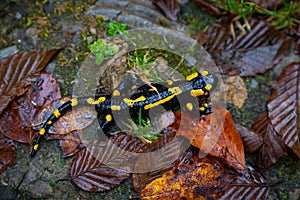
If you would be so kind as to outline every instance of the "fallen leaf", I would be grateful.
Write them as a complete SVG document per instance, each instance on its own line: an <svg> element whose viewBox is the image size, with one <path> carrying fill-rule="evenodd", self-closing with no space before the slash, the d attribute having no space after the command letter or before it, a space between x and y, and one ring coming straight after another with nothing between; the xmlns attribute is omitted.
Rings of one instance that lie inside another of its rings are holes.
<svg viewBox="0 0 300 200"><path fill-rule="evenodd" d="M263 138L260 132L256 133L253 131L243 126L238 123L235 123L235 126L241 137L242 138L245 150L247 153L251 153L258 150L262 147L263 143Z"/></svg>
<svg viewBox="0 0 300 200"><path fill-rule="evenodd" d="M176 1L178 0L155 0L154 2L163 12L166 16L168 18L173 21L177 21L177 18L180 11L180 4Z"/></svg>
<svg viewBox="0 0 300 200"><path fill-rule="evenodd" d="M222 15L226 13L227 13L221 6L217 4L212 2L209 0L193 0L200 9L206 13L210 14L211 15L215 15L217 16ZM225 3L225 0L221 0L222 3Z"/></svg>
<svg viewBox="0 0 300 200"><path fill-rule="evenodd" d="M224 194L223 195L220 199L225 200L248 199L255 200L267 199L269 192L271 188L274 184L269 182L256 170L252 167L248 166L246 170L239 170L237 173L237 178L231 182L230 183L226 189Z"/></svg>
<svg viewBox="0 0 300 200"><path fill-rule="evenodd" d="M15 147L14 146L13 141L7 138L0 134L0 173L6 170L9 166L13 164L16 158L14 154Z"/></svg>
<svg viewBox="0 0 300 200"><path fill-rule="evenodd" d="M90 148L88 151L85 147L76 155L72 163L71 168L70 174L73 181L78 187L87 191L94 192L99 192L103 191L108 190L120 184L121 182L129 177L129 174L125 171L120 170L112 168L102 163L101 161L104 156L103 151L98 151L98 148ZM97 143L97 147L101 147L101 143Z"/></svg>
<svg viewBox="0 0 300 200"><path fill-rule="evenodd" d="M27 90L27 86L31 83L32 79L38 77L42 69L44 69L49 61L58 53L59 49L54 49L41 53L37 51L30 52L26 52L22 54L15 54L4 60L0 64L0 86L1 84L0 93L1 97L0 102L0 115L2 114L9 103L11 101L17 96L24 94Z"/></svg>
<svg viewBox="0 0 300 200"><path fill-rule="evenodd" d="M273 88L272 93L268 101L268 116L272 125L274 126L275 131L279 134L286 145L293 150L296 155L300 157L300 100L300 62L294 62L284 67L276 84Z"/></svg>
<svg viewBox="0 0 300 200"><path fill-rule="evenodd" d="M274 129L273 125L271 124L267 113L263 113L262 115L258 117L254 123L252 129L258 134L256 135L261 135L263 139L263 142L261 146L258 150L258 166L264 168L265 168L274 163L282 156L287 154L285 146L281 138L279 137Z"/></svg>
<svg viewBox="0 0 300 200"><path fill-rule="evenodd" d="M0 133L13 140L23 143L30 143L32 139L37 133L32 130L31 126L33 121L42 107L48 104L54 100L61 98L59 86L55 79L51 75L47 73L41 73L40 78L37 79L37 81L32 83L32 85L28 86L28 91L14 100L0 117Z"/></svg>
<svg viewBox="0 0 300 200"><path fill-rule="evenodd" d="M83 134L81 130L77 130L79 131L73 131L65 135L59 140L59 144L63 152L63 156L64 158L69 157L74 155L83 148L84 148L84 145L81 139L84 136L80 136L78 135Z"/></svg>
<svg viewBox="0 0 300 200"><path fill-rule="evenodd" d="M189 139L192 145L198 147L202 151L211 155L225 159L230 166L240 169L244 169L245 165L244 148L243 143L239 134L235 128L231 117L229 112L220 105L216 104L213 108L213 114L206 116L200 117L200 119L192 119L189 115L181 114L181 120L177 120L172 127L177 130L179 126L181 127L177 133L177 135L181 135ZM176 117L180 118L179 113Z"/></svg>
<svg viewBox="0 0 300 200"><path fill-rule="evenodd" d="M167 200L188 199L186 200L199 199L218 199L222 194L227 186L233 179L235 175L228 172L221 163L211 156L207 156L206 158L199 158L198 153L187 153L185 157L182 158L184 162L180 162L178 166L174 166L173 169L165 173L159 178L156 179L147 185L141 192L141 199L154 200L164 199Z"/></svg>
<svg viewBox="0 0 300 200"><path fill-rule="evenodd" d="M214 61L215 61L221 72L230 75L253 76L259 73L262 73L269 69L273 68L282 58L291 43L290 39L284 34L280 32L266 22L262 20L251 19L250 24L251 28L251 32L242 32L238 27L234 26L234 30L236 37L235 41L230 26L230 22L223 22L212 26L204 33L199 37L198 42L211 54Z"/></svg>
<svg viewBox="0 0 300 200"><path fill-rule="evenodd" d="M97 115L97 113L94 106L79 106L77 107L72 108L72 111L68 112L59 118L59 120L53 124L54 125L50 127L49 133L63 135L71 132L72 131L81 130L88 126L96 119ZM39 114L35 121L34 120L34 124L40 124L45 121L46 121L49 116L60 106L64 103L71 99L67 97L65 97L65 98L54 101L53 103L46 106L43 109ZM34 128L35 130L39 130L42 126L35 126Z"/></svg>

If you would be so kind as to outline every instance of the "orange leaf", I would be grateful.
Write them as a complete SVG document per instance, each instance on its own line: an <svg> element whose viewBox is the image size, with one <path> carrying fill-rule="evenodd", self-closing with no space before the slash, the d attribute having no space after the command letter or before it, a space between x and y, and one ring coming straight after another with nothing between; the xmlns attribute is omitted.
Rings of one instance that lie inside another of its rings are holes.
<svg viewBox="0 0 300 200"><path fill-rule="evenodd" d="M240 169L244 169L245 167L244 147L240 136L234 126L230 113L220 105L215 105L213 109L213 114L206 116L200 118L197 124L197 119L193 119L188 115L181 114L181 120L176 120L173 126L177 130L180 124L180 128L177 134L184 136L189 139L193 146L197 147L202 151L211 155L225 159L230 166Z"/></svg>
<svg viewBox="0 0 300 200"><path fill-rule="evenodd" d="M214 158L209 156L205 158L199 158L198 153L193 153L192 156L190 151L183 158L181 163L168 172L164 173L162 177L156 179L149 184L141 191L141 195L142 199L152 200L161 199L167 200L188 199L218 199L223 193L225 188L233 179L236 176L227 172L229 171L224 171L224 168L221 163Z"/></svg>

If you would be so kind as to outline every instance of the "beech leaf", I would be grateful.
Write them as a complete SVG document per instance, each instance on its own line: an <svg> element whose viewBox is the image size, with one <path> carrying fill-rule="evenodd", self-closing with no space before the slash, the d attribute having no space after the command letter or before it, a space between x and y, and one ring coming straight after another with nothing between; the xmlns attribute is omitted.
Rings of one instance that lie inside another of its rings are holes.
<svg viewBox="0 0 300 200"><path fill-rule="evenodd" d="M80 106L72 109L72 112L69 112L59 118L59 120L50 127L49 133L55 134L59 134L63 135L72 132L70 131L81 130L89 125L96 119L97 115L97 113L94 106L90 107L91 106ZM54 111L56 109L64 103L71 99L67 97L65 97L65 98L54 101L53 103L46 106L45 106L39 114L37 118L33 123L38 124L45 121ZM35 130L39 130L41 126L35 126L34 128Z"/></svg>
<svg viewBox="0 0 300 200"><path fill-rule="evenodd" d="M180 11L180 4L176 1L178 0L162 0L164 1L159 0L155 0L154 2L163 12L166 16L168 18L173 21L177 21L177 17Z"/></svg>
<svg viewBox="0 0 300 200"><path fill-rule="evenodd" d="M262 115L258 117L254 123L252 128L257 134L262 136L263 140L263 142L261 146L258 150L259 150L258 159L258 166L261 167L265 168L274 163L283 155L287 155L286 149L284 144L281 138L279 137L274 129L273 125L271 124L267 113L263 113Z"/></svg>
<svg viewBox="0 0 300 200"><path fill-rule="evenodd" d="M244 32L234 25L234 30L232 30L231 31L229 22L223 22L212 26L204 33L199 37L198 42L209 52L219 68L221 72L230 75L253 76L259 73L262 73L269 69L273 68L281 59L291 43L290 39L263 20L251 19L250 24L251 28L251 32ZM235 35L235 40L232 34L234 31Z"/></svg>
<svg viewBox="0 0 300 200"><path fill-rule="evenodd" d="M247 170L240 170L239 169L237 178L230 183L226 189L225 193L223 195L220 199L225 200L248 199L251 200L256 200L267 199L269 192L271 188L274 184L269 183L259 172L252 167L248 165Z"/></svg>
<svg viewBox="0 0 300 200"><path fill-rule="evenodd" d="M92 149L88 150L84 148L76 155L72 163L71 168L71 175L72 179L77 186L87 191L94 192L99 192L103 191L108 190L120 184L121 182L129 177L129 174L125 171L120 170L112 168L102 163L99 158L103 157L103 151L93 151Z"/></svg>
<svg viewBox="0 0 300 200"><path fill-rule="evenodd" d="M239 134L235 128L231 117L230 113L220 105L216 104L213 108L213 114L204 117L200 117L200 119L192 119L189 115L183 114L181 116L181 120L177 120L172 127L178 129L180 123L181 128L177 135L181 135L189 139L192 145L198 147L202 151L211 155L222 158L227 161L230 166L240 169L245 169L245 163L244 148L242 140ZM178 119L180 117L177 115Z"/></svg>
<svg viewBox="0 0 300 200"><path fill-rule="evenodd" d="M292 149L297 156L300 157L300 100L300 62L294 62L284 67L276 84L273 88L272 94L268 101L268 116L275 130L281 137L284 142L288 147Z"/></svg>
<svg viewBox="0 0 300 200"><path fill-rule="evenodd" d="M54 100L61 98L59 86L55 79L51 75L47 73L43 72L37 80L37 81L32 83L28 87L28 91L14 100L0 117L0 133L4 135L9 138L22 143L30 143L32 139L37 133L33 131L31 127L33 121L36 117L42 107L48 104Z"/></svg>
<svg viewBox="0 0 300 200"><path fill-rule="evenodd" d="M243 141L244 146L245 150L247 153L251 153L260 149L263 144L263 139L261 135L262 134L258 134L251 130L243 126L238 123L235 123L235 126L238 131L240 134Z"/></svg>
<svg viewBox="0 0 300 200"><path fill-rule="evenodd" d="M54 49L41 53L37 51L30 52L26 52L22 54L15 54L4 60L0 64L0 93L1 97L0 102L0 116L4 110L7 106L9 102L15 98L16 96L24 94L27 91L26 86L30 84L30 81L34 78L38 76L42 69L44 69L49 61L58 53L59 49Z"/></svg>

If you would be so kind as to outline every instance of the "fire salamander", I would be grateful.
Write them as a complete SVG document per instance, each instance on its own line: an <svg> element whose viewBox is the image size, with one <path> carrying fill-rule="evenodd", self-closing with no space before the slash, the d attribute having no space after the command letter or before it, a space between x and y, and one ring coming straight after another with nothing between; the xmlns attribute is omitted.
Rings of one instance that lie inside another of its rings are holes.
<svg viewBox="0 0 300 200"><path fill-rule="evenodd" d="M197 72L191 74L187 76L185 81L180 82L176 84L171 81L167 81L165 87L161 84L151 84L151 86L145 84L134 91L129 98L121 94L121 91L116 89L111 94L99 95L94 98L81 97L79 98L74 98L68 101L55 110L48 118L40 130L38 136L33 145L33 148L31 152L31 157L35 155L39 147L42 138L48 131L51 126L63 115L74 107L79 105L94 106L98 114L98 119L101 118L101 127L104 133L111 132L111 126L116 124L115 120L118 114L127 109L129 112L131 118L135 118L138 112L142 111L144 117L148 113L150 109L157 107L160 105L169 110L175 108L179 103L176 97L184 97L188 96L191 98L197 98L198 102L197 106L190 102L184 100L184 108L190 111L195 110L202 115L206 115L211 113L212 103L211 105L209 91L211 90L214 80L213 75L206 71L201 71L201 73Z"/></svg>

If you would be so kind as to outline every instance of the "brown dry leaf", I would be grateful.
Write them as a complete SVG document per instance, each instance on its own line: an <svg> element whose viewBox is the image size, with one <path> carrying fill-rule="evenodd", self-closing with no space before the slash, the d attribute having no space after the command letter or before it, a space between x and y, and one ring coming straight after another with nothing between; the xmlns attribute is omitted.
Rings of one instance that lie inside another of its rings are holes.
<svg viewBox="0 0 300 200"><path fill-rule="evenodd" d="M244 104L248 96L247 89L245 84L243 80L240 76L233 76L223 80L225 88L224 86L225 94L222 96L225 96L227 102L232 104L239 108L241 108Z"/></svg>
<svg viewBox="0 0 300 200"><path fill-rule="evenodd" d="M281 138L279 137L274 129L273 125L271 124L267 113L263 113L260 117L258 117L254 123L252 128L256 133L257 135L261 135L263 139L263 143L259 149L258 158L258 166L264 168L265 168L274 163L282 156L287 154L285 146Z"/></svg>
<svg viewBox="0 0 300 200"><path fill-rule="evenodd" d="M224 195L219 199L224 200L230 200L243 199L256 200L267 199L270 190L273 185L276 185L267 181L257 170L250 166L249 167L248 165L247 170L238 170L237 177L237 178L228 184L227 189L226 187Z"/></svg>
<svg viewBox="0 0 300 200"><path fill-rule="evenodd" d="M240 169L244 169L245 167L244 146L241 138L234 126L230 113L220 105L216 104L213 108L213 114L206 116L202 117L199 119L193 119L188 115L181 114L181 120L176 120L173 126L177 131L179 125L181 126L180 130L176 135L181 135L189 139L193 146L197 147L202 151L211 155L225 159L232 167ZM197 120L200 122L197 124Z"/></svg>
<svg viewBox="0 0 300 200"><path fill-rule="evenodd" d="M173 21L177 21L177 18L180 11L180 4L176 1L178 0L155 0L154 2L163 12L166 16L168 18Z"/></svg>
<svg viewBox="0 0 300 200"><path fill-rule="evenodd" d="M82 134L82 130L77 130L79 131L73 131L65 135L59 140L59 144L62 149L64 158L72 156L82 149L84 146L83 142L81 141L81 137L78 135Z"/></svg>
<svg viewBox="0 0 300 200"><path fill-rule="evenodd" d="M226 13L227 13L222 7L217 4L212 2L208 0L194 0L194 1L200 9L204 11L204 12L209 14L212 15L218 15L216 16L222 15ZM225 3L225 0L221 0L221 2Z"/></svg>
<svg viewBox="0 0 300 200"><path fill-rule="evenodd" d="M4 136L0 134L0 173L6 170L9 166L13 164L16 158L14 154L15 147L14 146L13 141L9 139L4 137Z"/></svg>
<svg viewBox="0 0 300 200"><path fill-rule="evenodd" d="M17 96L24 94L27 90L26 86L30 84L33 78L38 77L41 70L45 68L48 62L58 53L59 49L54 49L41 53L37 51L30 52L26 52L22 54L15 54L4 60L0 64L0 93L1 97L0 102L0 116L10 101L11 101Z"/></svg>
<svg viewBox="0 0 300 200"><path fill-rule="evenodd" d="M205 158L199 158L198 153L194 152L192 156L190 151L186 155L180 163L171 170L163 174L162 177L156 179L146 186L141 192L141 199L154 200L164 199L165 200L172 200L185 199L189 200L212 199L218 199L222 194L227 186L233 179L235 175L225 170L224 166L218 161L214 157L208 156Z"/></svg>
<svg viewBox="0 0 300 200"><path fill-rule="evenodd" d="M24 94L17 98L12 102L1 116L0 119L0 133L13 140L24 143L30 143L35 134L38 135L32 130L31 126L33 121L36 117L41 108L50 103L54 100L61 98L59 86L55 79L51 75L47 73L41 73L40 78L39 78L28 87L27 86L28 91Z"/></svg>
<svg viewBox="0 0 300 200"><path fill-rule="evenodd" d="M281 137L285 144L292 149L297 156L300 157L300 100L300 62L296 62L288 65L284 68L276 84L273 89L272 94L268 101L268 116L275 130Z"/></svg>
<svg viewBox="0 0 300 200"><path fill-rule="evenodd" d="M72 112L69 112L60 117L58 121L51 126L49 133L55 134L59 134L63 135L72 132L70 131L80 130L86 127L92 123L96 118L97 117L97 113L94 106L90 107L91 106L81 106L73 108ZM65 98L55 101L51 104L47 106L44 107L37 118L38 119L34 121L34 124L38 124L45 121L53 112L56 109L64 103L68 101L71 98L66 97ZM41 126L35 126L34 129L39 130Z"/></svg>
<svg viewBox="0 0 300 200"><path fill-rule="evenodd" d="M261 134L259 133L257 134L253 131L239 124L240 123L235 123L235 126L237 130L240 134L243 141L244 146L245 150L247 153L251 153L258 150L262 147L263 143L263 139Z"/></svg>
<svg viewBox="0 0 300 200"><path fill-rule="evenodd" d="M126 159L130 160L131 165L127 167L132 171L138 173L142 173L150 171L154 171L170 167L180 156L181 151L182 152L181 145L186 144L185 138L177 137L175 135L176 132L170 128L165 128L162 133L164 135L155 140L150 143L144 143L139 139L130 135L125 134L121 134L115 135L112 139L113 144L119 147L129 153L125 156L129 156ZM112 148L111 153L113 153ZM127 160L124 161L127 162Z"/></svg>
<svg viewBox="0 0 300 200"><path fill-rule="evenodd" d="M281 59L291 43L289 38L284 34L280 32L263 20L252 19L250 22L251 30L250 32L243 32L235 26L234 30L236 37L235 41L233 38L232 31L230 28L230 22L225 22L214 25L199 37L198 42L209 52L219 68L221 72L229 75L252 76L264 72L268 69L273 68Z"/></svg>
<svg viewBox="0 0 300 200"><path fill-rule="evenodd" d="M108 190L120 184L121 182L129 177L129 174L125 171L120 170L112 168L106 165L101 162L106 155L103 151L99 150L99 147L101 150L101 143L95 144L97 148L89 148L89 151L85 148L80 151L75 157L72 163L71 168L70 174L72 179L77 186L87 191L94 192L99 192L103 191Z"/></svg>

